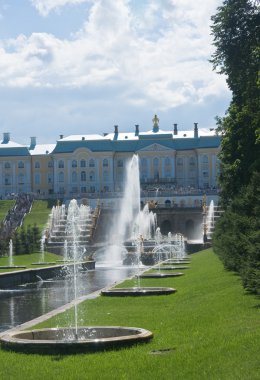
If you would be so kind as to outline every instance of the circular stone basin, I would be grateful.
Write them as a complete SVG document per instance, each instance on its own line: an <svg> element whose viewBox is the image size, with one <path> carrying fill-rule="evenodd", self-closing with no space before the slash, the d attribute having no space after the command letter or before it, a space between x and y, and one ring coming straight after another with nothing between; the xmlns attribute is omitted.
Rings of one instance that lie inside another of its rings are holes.
<svg viewBox="0 0 260 380"><path fill-rule="evenodd" d="M37 330L33 330L18 332L12 332L3 336L0 338L1 346L5 349L34 353L40 352L49 354L52 353L68 353L89 351L106 349L109 348L115 348L140 342L145 342L152 338L153 334L149 330L133 327L105 326L92 326L88 327L80 327L77 331L77 337L75 328L48 328Z"/></svg>
<svg viewBox="0 0 260 380"><path fill-rule="evenodd" d="M105 290L104 290L100 293L105 296L140 296L159 295L165 295L170 294L176 292L176 289L172 288L164 287L135 287L131 288L116 288Z"/></svg>
<svg viewBox="0 0 260 380"><path fill-rule="evenodd" d="M168 266L163 266L163 268L158 267L152 268L155 270L172 270L185 269L189 269L189 267L187 266L180 266L174 267L176 266L172 266L166 267Z"/></svg>
<svg viewBox="0 0 260 380"><path fill-rule="evenodd" d="M185 274L180 272L176 272L174 273L151 273L143 274L138 277L143 278L161 278L172 277L176 277L184 275Z"/></svg>

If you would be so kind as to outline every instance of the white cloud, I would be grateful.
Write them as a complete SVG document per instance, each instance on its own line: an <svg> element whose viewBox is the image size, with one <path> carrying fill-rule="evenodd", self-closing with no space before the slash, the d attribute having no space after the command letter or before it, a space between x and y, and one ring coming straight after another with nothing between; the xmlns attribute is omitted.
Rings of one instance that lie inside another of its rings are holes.
<svg viewBox="0 0 260 380"><path fill-rule="evenodd" d="M73 40L60 39L48 33L34 33L28 37L21 35L16 39L3 42L0 52L0 86L6 87L97 88L96 96L101 97L107 88L121 88L123 101L136 106L148 104L157 109L167 110L190 102L201 103L209 96L219 96L228 91L224 80L212 72L212 68L208 60L212 51L209 25L211 16L214 12L220 0L198 0L194 3L187 0L177 0L151 1L140 10L133 8L131 1L123 0L92 0L88 18ZM45 14L62 5L84 2L82 0L33 0L34 4L41 13ZM140 11L144 16L142 23Z"/></svg>
<svg viewBox="0 0 260 380"><path fill-rule="evenodd" d="M47 16L51 11L60 9L61 8L66 5L77 5L89 1L87 0L31 0L32 5L33 5L42 16Z"/></svg>

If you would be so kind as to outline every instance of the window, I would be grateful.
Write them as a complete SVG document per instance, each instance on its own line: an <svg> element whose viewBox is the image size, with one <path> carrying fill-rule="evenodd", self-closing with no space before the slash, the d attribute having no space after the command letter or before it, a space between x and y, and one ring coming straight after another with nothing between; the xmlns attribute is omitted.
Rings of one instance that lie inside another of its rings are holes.
<svg viewBox="0 0 260 380"><path fill-rule="evenodd" d="M109 160L105 159L103 161L103 167L108 167L108 161Z"/></svg>
<svg viewBox="0 0 260 380"><path fill-rule="evenodd" d="M24 175L23 174L19 174L18 177L18 183L19 185L24 184Z"/></svg>
<svg viewBox="0 0 260 380"><path fill-rule="evenodd" d="M58 164L58 168L64 168L64 161L63 160L59 160Z"/></svg>
<svg viewBox="0 0 260 380"><path fill-rule="evenodd" d="M158 167L159 165L159 159L158 158L154 158L153 163L155 167Z"/></svg>
<svg viewBox="0 0 260 380"><path fill-rule="evenodd" d="M208 171L203 171L203 177L208 177L209 176Z"/></svg>
<svg viewBox="0 0 260 380"><path fill-rule="evenodd" d="M85 168L86 166L86 162L83 158L80 162L80 166L81 168Z"/></svg>
<svg viewBox="0 0 260 380"><path fill-rule="evenodd" d="M53 167L53 163L54 162L50 161L48 163L48 168L52 168Z"/></svg>
<svg viewBox="0 0 260 380"><path fill-rule="evenodd" d="M165 166L170 166L171 164L170 158L168 157L166 157L165 160Z"/></svg>
<svg viewBox="0 0 260 380"><path fill-rule="evenodd" d="M86 193L86 187L81 187L81 193Z"/></svg>
<svg viewBox="0 0 260 380"><path fill-rule="evenodd" d="M11 179L9 175L7 176L5 176L5 182L4 180L5 185L11 185Z"/></svg>
<svg viewBox="0 0 260 380"><path fill-rule="evenodd" d="M35 168L38 169L40 168L40 164L37 160L37 162L35 162Z"/></svg>
<svg viewBox="0 0 260 380"><path fill-rule="evenodd" d="M106 183L107 182L109 178L108 173L108 172L106 169L103 173L103 179Z"/></svg>
<svg viewBox="0 0 260 380"><path fill-rule="evenodd" d="M93 171L91 171L89 177L89 178L91 182L95 181L95 172Z"/></svg>
<svg viewBox="0 0 260 380"><path fill-rule="evenodd" d="M178 157L177 160L177 165L182 166L183 164L183 158L182 157Z"/></svg>
<svg viewBox="0 0 260 380"><path fill-rule="evenodd" d="M145 170L141 172L141 175L142 181L146 181L147 177L147 173Z"/></svg>
<svg viewBox="0 0 260 380"><path fill-rule="evenodd" d="M73 171L72 174L72 182L77 182L77 172Z"/></svg>
<svg viewBox="0 0 260 380"><path fill-rule="evenodd" d="M95 167L95 163L94 159L90 159L89 163L89 167Z"/></svg>
<svg viewBox="0 0 260 380"><path fill-rule="evenodd" d="M123 167L123 160L118 160L117 163L117 167Z"/></svg>
<svg viewBox="0 0 260 380"><path fill-rule="evenodd" d="M148 167L147 166L147 160L144 158L142 158L141 162L141 166L144 168Z"/></svg>
<svg viewBox="0 0 260 380"><path fill-rule="evenodd" d="M64 182L64 172L59 172L58 177L58 181L60 182Z"/></svg>
<svg viewBox="0 0 260 380"><path fill-rule="evenodd" d="M208 162L208 156L207 155L203 155L202 162L205 164L209 163Z"/></svg>
<svg viewBox="0 0 260 380"><path fill-rule="evenodd" d="M76 168L77 166L77 162L78 161L74 160L72 162L72 168Z"/></svg>
<svg viewBox="0 0 260 380"><path fill-rule="evenodd" d="M18 168L24 168L24 162L23 161L19 161L18 164Z"/></svg>
<svg viewBox="0 0 260 380"><path fill-rule="evenodd" d="M81 171L81 181L86 181L86 172L85 171Z"/></svg>
<svg viewBox="0 0 260 380"><path fill-rule="evenodd" d="M52 173L48 173L47 176L48 183L52 183L53 179Z"/></svg>
<svg viewBox="0 0 260 380"><path fill-rule="evenodd" d="M195 166L195 158L194 157L190 157L189 162L190 166Z"/></svg>
<svg viewBox="0 0 260 380"><path fill-rule="evenodd" d="M35 179L34 180L36 185L40 185L41 180L40 173L36 173L35 175Z"/></svg>
<svg viewBox="0 0 260 380"><path fill-rule="evenodd" d="M73 186L72 189L72 193L77 193L78 192L78 188L75 186Z"/></svg>
<svg viewBox="0 0 260 380"><path fill-rule="evenodd" d="M95 193L95 186L91 186L90 188L90 192L93 193Z"/></svg>
<svg viewBox="0 0 260 380"><path fill-rule="evenodd" d="M11 166L10 162L5 162L5 166L4 164L5 169L10 169L11 167Z"/></svg>

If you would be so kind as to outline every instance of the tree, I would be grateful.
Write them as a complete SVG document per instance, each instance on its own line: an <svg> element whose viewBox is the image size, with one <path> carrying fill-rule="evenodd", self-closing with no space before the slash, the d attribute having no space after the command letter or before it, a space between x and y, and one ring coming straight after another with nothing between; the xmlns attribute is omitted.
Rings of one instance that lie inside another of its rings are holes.
<svg viewBox="0 0 260 380"><path fill-rule="evenodd" d="M212 32L216 49L212 57L213 68L219 72L227 76L227 82L233 96L231 104L224 119L218 119L218 129L223 135L221 152L222 172L220 180L223 193L223 202L225 206L236 193L241 186L249 183L253 172L260 169L260 143L257 139L260 134L260 113L259 106L260 102L259 79L260 44L260 18L259 7L256 3L249 0L225 0L222 6L218 8L217 14L213 18Z"/></svg>
<svg viewBox="0 0 260 380"><path fill-rule="evenodd" d="M221 203L225 210L224 215L217 224L213 239L213 247L228 269L234 270L240 273L244 286L257 294L260 288L260 259L259 255L260 241L259 207L255 208L260 199L260 86L259 74L260 50L260 24L259 1L245 0L225 0L222 6L218 8L216 15L212 17L212 32L216 49L212 57L213 68L227 77L227 83L232 93L232 100L224 118L217 118L218 129L222 136L220 157L222 168L220 177L221 193Z"/></svg>

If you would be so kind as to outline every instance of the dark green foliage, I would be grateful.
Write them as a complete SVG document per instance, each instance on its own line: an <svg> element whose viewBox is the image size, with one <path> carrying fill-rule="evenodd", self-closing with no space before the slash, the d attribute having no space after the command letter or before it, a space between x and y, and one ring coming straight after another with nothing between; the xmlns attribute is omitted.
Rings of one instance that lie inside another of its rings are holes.
<svg viewBox="0 0 260 380"><path fill-rule="evenodd" d="M40 249L40 232L39 227L35 224L33 228L31 228L31 225L28 225L26 229L22 225L21 229L17 230L14 235L13 238L14 247L14 251L16 255L22 254L26 254L34 252Z"/></svg>
<svg viewBox="0 0 260 380"><path fill-rule="evenodd" d="M239 272L242 278L245 287L255 292L259 292L259 228L259 206L256 212L260 199L259 185L260 159L260 91L259 87L260 37L260 15L258 2L249 0L225 0L216 15L212 17L212 32L216 49L212 57L213 68L226 75L228 85L232 92L233 98L225 117L217 120L219 132L222 133L222 140L220 156L222 167L220 179L221 191L221 204L226 212L217 225L214 237L214 248L223 260L226 267Z"/></svg>
<svg viewBox="0 0 260 380"><path fill-rule="evenodd" d="M1 239L0 242L0 257L3 256L7 255L8 251L8 244L7 240L5 240Z"/></svg>
<svg viewBox="0 0 260 380"><path fill-rule="evenodd" d="M32 229L32 241L31 239L32 245L32 251L40 250L39 249L39 247L40 237L41 239L40 230L39 228L35 223Z"/></svg>
<svg viewBox="0 0 260 380"><path fill-rule="evenodd" d="M253 176L249 185L243 187L237 197L235 197L231 205L224 214L217 224L213 239L214 249L223 261L226 268L240 273L244 286L255 293L259 293L260 289L260 202L260 172Z"/></svg>

